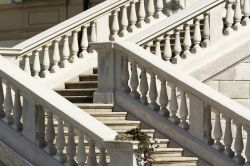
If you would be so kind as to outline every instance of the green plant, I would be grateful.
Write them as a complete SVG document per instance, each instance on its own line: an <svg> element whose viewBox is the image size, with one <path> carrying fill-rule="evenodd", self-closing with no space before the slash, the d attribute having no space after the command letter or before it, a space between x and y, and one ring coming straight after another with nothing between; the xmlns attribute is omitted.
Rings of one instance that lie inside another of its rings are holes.
<svg viewBox="0 0 250 166"><path fill-rule="evenodd" d="M154 150L154 149L158 147L157 142L156 140L151 139L151 137L145 133L141 131L141 128L133 128L133 129L126 131L125 134L120 134L116 136L116 140L124 141L127 140L139 141L138 146L138 150L136 153L136 157L137 163L138 165L151 166L154 159L152 155Z"/></svg>

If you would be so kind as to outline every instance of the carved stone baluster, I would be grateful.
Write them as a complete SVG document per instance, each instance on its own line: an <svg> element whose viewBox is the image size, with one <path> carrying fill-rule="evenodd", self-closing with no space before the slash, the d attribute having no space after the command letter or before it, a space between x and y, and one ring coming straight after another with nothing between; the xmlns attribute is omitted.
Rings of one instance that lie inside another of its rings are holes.
<svg viewBox="0 0 250 166"><path fill-rule="evenodd" d="M80 132L82 131L78 131L78 146L76 155L76 159L78 163L79 166L84 166L87 159L85 146L84 143L84 138L82 133Z"/></svg>
<svg viewBox="0 0 250 166"><path fill-rule="evenodd" d="M127 5L123 5L121 9L121 23L120 21L121 25L121 30L119 34L119 36L124 37L125 37L125 36L128 32L127 30L128 26L128 22L127 9Z"/></svg>
<svg viewBox="0 0 250 166"><path fill-rule="evenodd" d="M4 95L3 91L2 78L0 78L0 118L3 118L5 116L4 107Z"/></svg>
<svg viewBox="0 0 250 166"><path fill-rule="evenodd" d="M50 76L49 66L50 68L50 64L49 49L50 45L48 44L44 46L43 49L43 57L42 68L43 70L41 74L41 77L46 78L49 74Z"/></svg>
<svg viewBox="0 0 250 166"><path fill-rule="evenodd" d="M242 12L241 6L240 2L241 4L240 0L236 0L235 3L235 9L233 10L235 10L234 14L234 18L235 22L233 27L235 30L239 30L239 29L241 26Z"/></svg>
<svg viewBox="0 0 250 166"><path fill-rule="evenodd" d="M129 85L128 87L129 76L128 65L128 61L127 57L122 57L122 78L121 76L122 82L122 87L124 92L126 93L130 93L130 90L131 92Z"/></svg>
<svg viewBox="0 0 250 166"><path fill-rule="evenodd" d="M130 94L133 98L138 99L139 99L140 95L137 90L139 83L138 79L137 66L135 62L131 62L131 75L130 82L131 90Z"/></svg>
<svg viewBox="0 0 250 166"><path fill-rule="evenodd" d="M93 140L89 140L89 153L87 162L87 166L97 166L96 154L95 149L95 144Z"/></svg>
<svg viewBox="0 0 250 166"><path fill-rule="evenodd" d="M148 0L147 9L147 14L146 23L151 23L153 21L154 17L153 16L155 12L154 1L155 0Z"/></svg>
<svg viewBox="0 0 250 166"><path fill-rule="evenodd" d="M201 44L201 46L205 48L209 46L210 44L210 40L209 42L210 38L210 28L209 17L209 13L205 13L204 16L204 21L203 36L203 40Z"/></svg>
<svg viewBox="0 0 250 166"><path fill-rule="evenodd" d="M107 166L106 153L106 149L105 148L101 148L100 151L100 157L99 162L99 166Z"/></svg>
<svg viewBox="0 0 250 166"><path fill-rule="evenodd" d="M179 89L181 97L181 101L179 114L180 116L181 121L179 125L182 129L187 130L189 129L189 124L187 122L188 113L186 94L184 90L180 89Z"/></svg>
<svg viewBox="0 0 250 166"><path fill-rule="evenodd" d="M57 152L56 156L55 156L57 160L60 160L58 161L62 163L66 162L67 158L65 153L62 151L64 151L65 143L64 128L64 124L63 120L59 117L58 118L58 128L56 138L56 144Z"/></svg>
<svg viewBox="0 0 250 166"><path fill-rule="evenodd" d="M242 130L242 125L240 123L236 122L234 122L236 126L236 136L234 146L235 151L235 155L234 159L236 162L237 163L241 165L245 163L245 160L241 154L243 150L244 144L243 146Z"/></svg>
<svg viewBox="0 0 250 166"><path fill-rule="evenodd" d="M247 160L245 164L245 166L249 166L250 164L250 128L249 127L245 127L244 125L244 129L246 130L247 134L247 139L245 151L246 160Z"/></svg>
<svg viewBox="0 0 250 166"><path fill-rule="evenodd" d="M210 145L213 144L213 140L211 136L212 129L211 114L211 108L210 106L205 104L203 110L204 108L204 116L205 114L204 121L204 132L205 136L204 141L208 144Z"/></svg>
<svg viewBox="0 0 250 166"><path fill-rule="evenodd" d="M151 47L153 44L153 42L150 42L145 45L145 49L150 52L151 52Z"/></svg>
<svg viewBox="0 0 250 166"><path fill-rule="evenodd" d="M47 123L46 136L45 134L47 141L46 151L51 155L55 155L56 153L56 149L54 145L55 135L55 131L54 127L53 116L52 112L49 112L48 110L47 115Z"/></svg>
<svg viewBox="0 0 250 166"><path fill-rule="evenodd" d="M150 102L149 106L152 110L157 111L159 111L159 107L160 108L158 104L156 102L158 94L157 91L156 82L156 78L154 77L156 77L154 73L150 73L151 78L150 79L150 83L149 94Z"/></svg>
<svg viewBox="0 0 250 166"><path fill-rule="evenodd" d="M112 12L112 17L111 32L110 39L111 41L115 41L117 39L118 35L119 28L118 15L118 11L117 9Z"/></svg>
<svg viewBox="0 0 250 166"><path fill-rule="evenodd" d="M14 107L13 112L14 122L12 126L16 131L21 131L22 129L21 117L22 115L22 110L20 98L20 90L16 88L15 89L15 96Z"/></svg>
<svg viewBox="0 0 250 166"><path fill-rule="evenodd" d="M162 17L163 15L163 11L162 13L164 5L163 2L163 0L156 0L156 12L154 16L157 20L158 19Z"/></svg>
<svg viewBox="0 0 250 166"><path fill-rule="evenodd" d="M85 26L82 26L82 33L81 44L81 48L82 50L79 56L81 58L82 58L89 53L87 51L89 45L88 38L87 30L88 26L87 25L83 25Z"/></svg>
<svg viewBox="0 0 250 166"><path fill-rule="evenodd" d="M137 24L136 24L138 28L142 28L145 23L145 19L146 15L145 9L144 0L139 0L139 5L138 20L139 20Z"/></svg>
<svg viewBox="0 0 250 166"><path fill-rule="evenodd" d="M175 55L176 56L172 57L171 61L173 64L177 64L177 60L178 61L181 59L180 54L182 50L180 38L180 31L177 27L177 29L175 29L175 37L174 50L173 50Z"/></svg>
<svg viewBox="0 0 250 166"><path fill-rule="evenodd" d="M40 105L36 105L37 115L37 126L36 130L37 138L37 145L42 148L46 147L45 131L45 114L42 106Z"/></svg>
<svg viewBox="0 0 250 166"><path fill-rule="evenodd" d="M164 47L163 56L164 58L163 59L168 62L170 62L172 56L172 52L170 40L170 35L172 34L168 33L167 34L165 38L165 43Z"/></svg>
<svg viewBox="0 0 250 166"><path fill-rule="evenodd" d="M201 49L200 45L201 41L201 37L200 22L200 18L198 17L196 18L195 18L194 22L195 26L194 33L193 41L194 45L192 49L192 53L196 53Z"/></svg>
<svg viewBox="0 0 250 166"><path fill-rule="evenodd" d="M233 28L232 30L232 26L234 22L234 12L232 7L233 3L231 0L228 0L226 6L226 16L225 21L226 29L224 30L224 34L227 35L231 34L229 33L232 32Z"/></svg>
<svg viewBox="0 0 250 166"><path fill-rule="evenodd" d="M169 102L168 97L166 86L166 81L164 79L160 79L161 81L161 88L159 101L160 103L160 114L163 116L167 117L169 116L169 112L167 108L166 108Z"/></svg>
<svg viewBox="0 0 250 166"><path fill-rule="evenodd" d="M41 72L40 60L39 56L39 52L37 49L34 54L33 70L34 74L34 78L40 78L39 76L40 70Z"/></svg>
<svg viewBox="0 0 250 166"><path fill-rule="evenodd" d="M170 119L169 117L170 121L171 121L175 124L178 124L180 121L180 119L176 116L178 108L177 98L176 93L176 87L173 83L169 83L169 85L171 89L170 105L169 107L171 114Z"/></svg>
<svg viewBox="0 0 250 166"><path fill-rule="evenodd" d="M215 142L214 146L216 150L217 149L219 151L223 151L224 149L224 147L221 142L222 134L221 123L220 116L220 112L216 111L215 114L216 114L215 117L214 134L213 132L215 138Z"/></svg>
<svg viewBox="0 0 250 166"><path fill-rule="evenodd" d="M5 96L4 103L5 116L3 120L9 125L12 125L14 120L12 115L13 107L13 102L12 97L11 86L9 82L7 82L6 85L6 92Z"/></svg>
<svg viewBox="0 0 250 166"><path fill-rule="evenodd" d="M66 150L68 158L67 163L66 161L66 165L75 166L77 166L77 164L74 158L75 158L76 154L76 148L74 135L74 131L73 126L69 125L68 126L68 138Z"/></svg>
<svg viewBox="0 0 250 166"><path fill-rule="evenodd" d="M189 56L191 55L190 48L192 44L190 33L190 23L186 23L184 26L184 29L185 31L183 44L184 50L183 54L180 56L185 59Z"/></svg>
<svg viewBox="0 0 250 166"><path fill-rule="evenodd" d="M97 41L97 37L96 26L96 21L93 21L90 23L91 29L90 42L96 42Z"/></svg>
<svg viewBox="0 0 250 166"><path fill-rule="evenodd" d="M250 10L250 1L248 0L244 0L243 5L243 13L244 17L243 15L242 25L246 26L249 22Z"/></svg>
<svg viewBox="0 0 250 166"><path fill-rule="evenodd" d="M62 56L62 60L60 64L60 65L62 68L66 68L69 64L69 60L68 62L70 55L69 40L69 36L71 35L67 34L66 34L63 39L64 40L63 45Z"/></svg>
<svg viewBox="0 0 250 166"><path fill-rule="evenodd" d="M137 20L136 9L135 5L136 1L134 0L132 0L130 5L130 9L129 24L129 30L130 32L134 32L136 28L136 26L135 25Z"/></svg>
<svg viewBox="0 0 250 166"><path fill-rule="evenodd" d="M60 59L59 44L60 39L56 39L54 42L54 48L53 52L52 61L51 73L55 73L59 70L59 66L58 66Z"/></svg>
<svg viewBox="0 0 250 166"><path fill-rule="evenodd" d="M24 58L25 63L24 61L25 64L24 65L24 71L29 75L31 75L30 62L30 56L33 54L31 53L27 54Z"/></svg>
<svg viewBox="0 0 250 166"><path fill-rule="evenodd" d="M224 140L225 148L224 152L228 157L232 158L234 155L234 153L231 148L233 139L232 136L231 122L231 118L227 117L225 117L226 123L224 136Z"/></svg>
<svg viewBox="0 0 250 166"><path fill-rule="evenodd" d="M141 68L141 73L140 77L141 77L140 83L140 87L139 88L141 93L141 97L140 100L142 104L147 105L148 103L147 95L148 91L148 84L147 79L146 70L145 68Z"/></svg>
<svg viewBox="0 0 250 166"><path fill-rule="evenodd" d="M72 63L76 62L78 58L79 47L78 42L78 31L79 33L80 29L75 29L74 31L73 29L72 40L72 47L71 45L72 50L72 54L71 59L70 59Z"/></svg>
<svg viewBox="0 0 250 166"><path fill-rule="evenodd" d="M155 42L155 55L158 57L162 58L161 47L161 43L160 43L162 39L162 37L158 37Z"/></svg>

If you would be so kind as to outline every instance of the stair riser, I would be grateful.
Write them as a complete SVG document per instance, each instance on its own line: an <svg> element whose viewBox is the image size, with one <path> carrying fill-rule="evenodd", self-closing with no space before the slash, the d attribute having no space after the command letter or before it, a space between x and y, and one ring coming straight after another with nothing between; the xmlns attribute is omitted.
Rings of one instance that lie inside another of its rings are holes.
<svg viewBox="0 0 250 166"><path fill-rule="evenodd" d="M79 80L82 81L97 81L97 75L90 75L86 76L79 76Z"/></svg>
<svg viewBox="0 0 250 166"><path fill-rule="evenodd" d="M93 102L93 98L91 97L81 97L69 98L67 97L66 99L73 103L92 103Z"/></svg>
<svg viewBox="0 0 250 166"><path fill-rule="evenodd" d="M97 82L92 82L94 83L77 83L79 84L75 83L77 84L72 83L68 84L65 85L66 89L84 89L93 88L97 88Z"/></svg>
<svg viewBox="0 0 250 166"><path fill-rule="evenodd" d="M69 90L65 91L58 91L56 92L63 96L89 96L93 97L93 94L95 90L74 90L70 91L72 90Z"/></svg>

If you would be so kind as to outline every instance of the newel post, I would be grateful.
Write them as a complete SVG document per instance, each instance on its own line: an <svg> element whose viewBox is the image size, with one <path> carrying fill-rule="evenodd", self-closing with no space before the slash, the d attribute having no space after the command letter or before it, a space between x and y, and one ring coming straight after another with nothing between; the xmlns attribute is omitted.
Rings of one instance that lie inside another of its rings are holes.
<svg viewBox="0 0 250 166"><path fill-rule="evenodd" d="M108 43L93 43L90 47L97 51L98 57L98 87L94 94L94 100L93 98L94 103L101 103L110 104L114 103L114 91L118 88L120 87L121 83L119 83L120 77L117 77L120 75L121 71L121 56L115 55L117 54L114 48L114 43L110 42L106 42Z"/></svg>

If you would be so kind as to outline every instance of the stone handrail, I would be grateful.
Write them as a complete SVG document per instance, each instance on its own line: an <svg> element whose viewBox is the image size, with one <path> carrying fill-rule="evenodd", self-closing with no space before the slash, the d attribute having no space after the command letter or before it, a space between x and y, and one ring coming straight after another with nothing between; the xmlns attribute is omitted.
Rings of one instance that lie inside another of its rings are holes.
<svg viewBox="0 0 250 166"><path fill-rule="evenodd" d="M151 28L146 29L146 30L136 34L129 38L127 41L134 42L142 46L146 49L153 52L164 60L174 63L183 59L185 59L201 50L203 48L205 48L221 39L224 35L229 35L233 31L239 30L241 26L246 26L248 22L250 9L248 0L244 1L236 0L200 0L169 18Z"/></svg>
<svg viewBox="0 0 250 166"><path fill-rule="evenodd" d="M124 42L110 43L94 44L93 46L99 53L99 70L103 71L99 77L98 89L95 94L94 99L95 102L115 102L116 105L121 105L116 98L119 91L127 95L131 98L136 99L133 101L139 103L154 113L159 113L158 115L173 126L178 126L184 133L189 134L196 139L198 139L209 148L217 152L224 152L218 155L224 154L220 161L226 165L225 163L238 164L242 165L246 162L250 162L250 115L248 109L223 95L184 73L171 66L166 65L162 60L155 58L152 54L132 43ZM206 158L210 163L216 164L211 159L204 157L206 154L189 149L201 158ZM247 133L247 142L244 146L242 134L243 134L242 127ZM232 129L234 126L236 130L236 134L234 146L232 146L233 140ZM115 73L107 69L114 65ZM146 111L144 119L148 122L153 118L147 118ZM212 118L214 113L216 123L212 124ZM137 112L135 107L131 106L132 112ZM222 131L223 118L226 122ZM124 99L119 101L124 103L128 98L123 98ZM172 135L174 140L177 141L179 140ZM176 142L183 145L183 142ZM104 64L110 64L106 67ZM244 149L245 155L242 154ZM126 105L125 108L130 106ZM115 78L112 80L109 78ZM140 77L138 75L139 71Z"/></svg>
<svg viewBox="0 0 250 166"><path fill-rule="evenodd" d="M95 145L100 149L100 162L106 162L106 146L104 141L110 141L114 140L117 133L93 117L54 92L41 85L38 81L31 77L4 58L0 55L0 103L1 107L0 114L0 119L22 135L27 139L37 146L46 151L57 159L62 163L66 161L69 165L76 164L75 156L78 164L84 163L86 160L86 155L84 139L87 139L89 144L88 164L95 163L97 162L95 156ZM75 137L78 137L78 144L75 143ZM67 145L65 139L66 135L68 138ZM63 153L65 146L67 154ZM2 90L6 86L6 91ZM15 97L11 97L13 93ZM57 127L56 133L55 131L55 127ZM65 131L68 131L67 136Z"/></svg>

